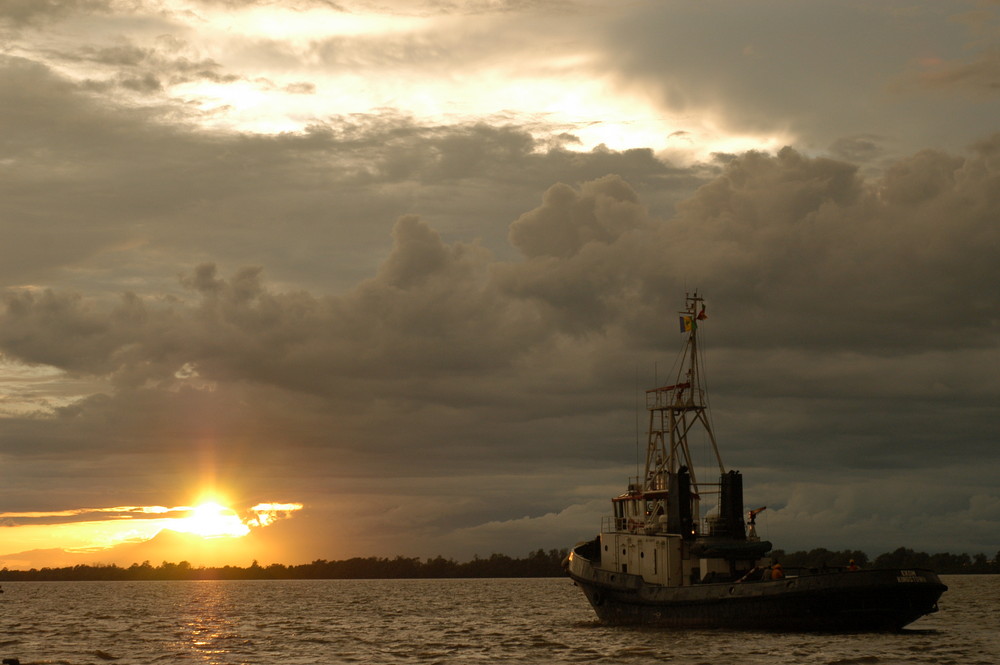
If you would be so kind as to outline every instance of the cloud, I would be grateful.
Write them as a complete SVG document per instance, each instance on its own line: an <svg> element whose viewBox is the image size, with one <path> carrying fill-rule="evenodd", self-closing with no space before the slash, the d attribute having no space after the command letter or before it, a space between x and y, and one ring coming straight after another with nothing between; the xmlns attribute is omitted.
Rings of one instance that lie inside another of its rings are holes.
<svg viewBox="0 0 1000 665"><path fill-rule="evenodd" d="M61 18L76 12L108 12L111 8L114 0L7 0L0 9L0 20L5 20L16 26L40 23Z"/></svg>
<svg viewBox="0 0 1000 665"><path fill-rule="evenodd" d="M547 191L541 207L520 217L511 224L510 242L529 258L544 256L563 258L577 254L584 245L593 242L611 244L626 231L636 228L642 223L645 212L638 204L636 193L617 177L609 177L599 181L585 184L579 195L568 185L555 185Z"/></svg>
<svg viewBox="0 0 1000 665"><path fill-rule="evenodd" d="M998 156L994 96L943 94L984 84L989 23L945 23L951 8L900 13L874 6L821 3L793 16L783 6L714 13L696 5L623 5L596 15L584 4L508 3L456 25L450 4L412 3L392 16L366 14L342 34L306 39L239 29L224 38L206 27L227 4L203 2L190 14L149 14L142 3L106 15L97 3L7 3L8 54L0 58L0 123L9 128L0 165L0 285L3 500L9 511L61 510L85 504L184 505L205 485L227 486L248 506L278 495L310 505L310 513L284 529L318 557L336 557L339 544L315 534L352 532L353 543L391 556L408 542L447 543L454 529L486 548L492 538L508 548L518 530L535 535L588 510L597 484L633 473L637 391L663 377L675 346L673 318L683 292L697 289L709 300L705 337L720 440L730 463L763 479L761 505L796 491L769 474L825 483L845 507L858 474L881 473L900 496L936 468L966 478L995 456L997 298L985 285L998 283ZM654 128L657 138L632 149L582 148L618 114L589 107L596 89ZM982 479L965 497L935 488L956 516L989 532L995 484ZM295 131L237 132L228 124L275 100L294 103ZM903 501L857 537L884 532L906 538ZM487 110L468 111L475 84L502 81ZM936 88L898 83L916 71L957 74ZM414 71L434 83L414 102L396 89ZM364 83L381 107L336 100ZM320 26L304 11L286 16L295 29ZM779 136L796 142L789 148L745 150ZM914 33L932 61L915 70ZM362 517L386 526L384 539L365 532ZM258 4L237 17L260 16L277 5ZM935 517L931 537L947 536Z"/></svg>
<svg viewBox="0 0 1000 665"><path fill-rule="evenodd" d="M737 337L766 336L792 346L826 344L833 336L853 349L935 349L955 327L965 328L967 344L990 341L996 303L976 296L974 285L996 280L996 231L983 215L982 206L996 205L990 186L995 138L969 158L922 152L893 166L878 183L863 183L852 166L830 160L806 158L788 149L773 157L751 152L729 163L721 176L680 204L675 219L654 223L629 186L614 176L581 186L554 185L536 208L511 223L510 241L526 255L522 262L499 261L484 247L461 242L447 243L428 224L411 215L396 222L394 247L373 277L340 297L315 296L304 292L273 292L264 285L260 268L242 269L226 280L208 263L181 280L200 300L189 304L127 294L112 308L74 293L14 291L7 295L3 338L9 354L76 372L126 376L139 365L168 383L187 362L206 380L240 377L288 389L307 367L328 367L331 375L354 374L362 358L374 362L386 357L412 368L448 366L434 349L446 349L455 367L502 367L561 328L607 330L632 320L629 311L649 311L644 301L664 279L676 282L691 274L719 283L719 298L751 316ZM948 293L968 292L959 320L941 321L938 314ZM794 317L822 314L831 324L823 335L804 337ZM751 312L769 302L782 303L777 322L756 321ZM937 211L944 206L951 212L948 227L941 225ZM274 374L281 365L295 369Z"/></svg>
<svg viewBox="0 0 1000 665"><path fill-rule="evenodd" d="M424 544L424 549L428 550L435 546L443 551L457 552L460 560L468 560L475 556L495 549L497 543L515 540L531 544L536 549L563 549L583 540L593 532L600 523L601 517L608 511L605 500L596 500L583 504L574 504L557 513L551 512L536 517L526 516L510 519L492 521L470 527L456 529L437 542Z"/></svg>
<svg viewBox="0 0 1000 665"><path fill-rule="evenodd" d="M192 476L182 489L193 490L199 468L249 494L257 484L287 496L331 473L359 474L377 486L416 474L431 477L485 468L533 474L529 469L627 457L629 445L615 452L606 442L632 426L631 404L612 395L631 393L635 362L662 348L676 294L694 274L710 296L710 330L722 369L717 394L726 406L723 432L748 438L729 447L738 467L763 451L782 457L782 469L843 480L860 468L897 468L905 445L907 465L966 464L940 442L959 436L966 452L989 456L990 418L1000 387L983 368L996 346L997 302L976 287L996 280L994 137L965 157L927 151L899 161L879 181L867 182L851 165L789 151L738 155L663 221L650 216L635 189L613 175L579 185L554 184L536 206L510 223L510 240L524 255L508 262L475 242L448 241L418 216L403 216L395 223L392 248L373 275L341 295L269 287L261 268L243 268L226 277L208 263L181 277L185 290L170 295L128 293L114 303L67 291L9 290L0 322L0 347L12 358L108 381L111 390L58 410L51 420L8 421L8 437L33 441L32 447L10 448L6 456L27 470L37 457L81 469L80 446L118 478L130 458L159 473L122 482L125 495L151 485L164 492L178 474ZM477 501L469 505L468 528L482 534L475 520L490 504ZM486 520L526 528L534 523L497 516ZM942 207L949 211L947 228L939 226ZM954 317L939 315L959 303Z"/></svg>
<svg viewBox="0 0 1000 665"><path fill-rule="evenodd" d="M901 545L900 533L910 533L906 546L921 551L962 553L991 552L992 544L989 535L998 523L997 507L998 497L995 492L956 492L939 475L923 472L894 473L889 479L863 476L850 486L812 482L790 486L786 505L773 506L761 516L757 529L763 538L772 538L777 546L789 551L819 547L843 549L843 542L868 543L866 549L874 554L891 551ZM776 535L786 542L779 545Z"/></svg>
<svg viewBox="0 0 1000 665"><path fill-rule="evenodd" d="M787 2L751 8L737 1L708 11L702 5L651 5L610 17L597 35L600 71L611 70L620 91L644 96L702 142L744 135L777 136L808 150L820 150L860 135L876 134L882 137L881 146L895 159L918 147L968 144L978 137L966 131L996 112L995 39L998 17L995 8L981 5L969 12L970 3L941 6L923 3L906 12L873 3L848 4L832 2L813 3L805 12ZM853 152L851 157L860 161L883 157L882 153ZM951 122L923 122L929 117L950 118Z"/></svg>
<svg viewBox="0 0 1000 665"><path fill-rule="evenodd" d="M992 96L997 94L997 90L1000 85L1000 67L996 66L996 53L982 54L979 59L969 62L942 63L931 70L921 73L917 79L920 86L931 90L964 90L969 92Z"/></svg>
<svg viewBox="0 0 1000 665"><path fill-rule="evenodd" d="M159 93L167 86L175 86L200 81L206 81L222 84L234 83L243 80L239 75L221 73L224 69L221 64L209 58L191 59L181 52L185 46L172 39L162 39L153 47L140 47L127 43L106 47L84 47L77 53L63 55L64 59L80 63L102 65L113 70L115 75L108 79L89 79L84 82L86 89L100 90L111 82L136 92L149 93Z"/></svg>
<svg viewBox="0 0 1000 665"><path fill-rule="evenodd" d="M359 116L319 123L302 135L236 136L188 130L168 123L180 110L170 106L120 109L98 103L80 87L41 65L9 57L0 70L0 90L9 102L0 113L4 122L19 127L18 139L9 145L9 167L2 184L8 241L0 249L0 275L6 284L29 284L50 271L92 262L94 267L73 271L74 284L80 279L120 279L117 290L136 290L154 261L163 277L156 290L169 289L177 272L211 262L235 271L251 257L269 256L268 272L278 279L315 287L337 281L344 290L366 277L387 251L391 223L419 203L422 215L450 237L486 233L482 240L497 251L509 251L505 230L510 221L536 203L540 182L583 182L615 172L659 205L668 205L702 177L702 172L672 168L656 159L651 151L573 153L558 148L542 151L526 129L479 124L427 128L403 116ZM183 248L183 265L177 269L176 249ZM280 258L271 254L280 237ZM52 233L65 241L47 242Z"/></svg>

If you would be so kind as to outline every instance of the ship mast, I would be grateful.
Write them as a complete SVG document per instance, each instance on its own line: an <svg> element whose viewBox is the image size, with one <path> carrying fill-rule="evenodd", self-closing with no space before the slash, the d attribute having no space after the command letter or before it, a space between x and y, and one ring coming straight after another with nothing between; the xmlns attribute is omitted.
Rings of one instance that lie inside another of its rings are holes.
<svg viewBox="0 0 1000 665"><path fill-rule="evenodd" d="M708 417L698 352L697 333L699 322L706 319L704 300L695 293L686 295L686 310L679 312L681 332L687 332L687 341L676 377L673 384L647 390L647 408L649 412L649 429L645 469L642 489L644 493L669 490L669 478L685 467L690 477L691 488L698 496L698 486L688 440L688 435L696 425L701 425L709 440L721 474L726 473Z"/></svg>

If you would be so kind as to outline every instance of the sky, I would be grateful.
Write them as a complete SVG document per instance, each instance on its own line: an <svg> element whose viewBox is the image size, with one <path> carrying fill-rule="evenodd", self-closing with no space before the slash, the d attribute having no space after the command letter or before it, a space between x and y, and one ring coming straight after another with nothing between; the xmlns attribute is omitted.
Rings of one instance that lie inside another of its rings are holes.
<svg viewBox="0 0 1000 665"><path fill-rule="evenodd" d="M664 377L684 342L676 323L686 293L698 291L710 317L700 326L715 432L726 467L743 472L747 508L766 505L756 529L781 549L997 553L1000 541L1000 3L995 0L703 0L504 0L371 2L358 0L4 0L0 13L0 568L192 559L195 565L294 563L359 556L474 557L564 548L594 536L646 444L640 396Z"/></svg>

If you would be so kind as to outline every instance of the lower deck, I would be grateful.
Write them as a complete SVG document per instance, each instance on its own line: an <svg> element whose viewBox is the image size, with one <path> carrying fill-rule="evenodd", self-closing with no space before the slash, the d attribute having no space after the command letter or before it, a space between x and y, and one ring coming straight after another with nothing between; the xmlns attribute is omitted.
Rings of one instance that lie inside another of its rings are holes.
<svg viewBox="0 0 1000 665"><path fill-rule="evenodd" d="M642 624L683 627L717 627L743 629L865 631L897 630L926 614L936 611L937 600L947 588L932 571L887 569L852 571L829 570L772 580L713 582L668 586L648 582L640 575L598 567L587 557L599 540L575 547L567 561L567 572L582 589L601 621L614 624Z"/></svg>

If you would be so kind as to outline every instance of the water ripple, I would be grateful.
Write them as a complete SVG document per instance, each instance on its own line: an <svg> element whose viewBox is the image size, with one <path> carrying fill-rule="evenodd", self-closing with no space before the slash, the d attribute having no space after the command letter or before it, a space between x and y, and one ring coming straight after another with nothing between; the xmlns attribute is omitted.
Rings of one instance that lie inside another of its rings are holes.
<svg viewBox="0 0 1000 665"><path fill-rule="evenodd" d="M744 665L949 665L973 665L1000 662L1000 638L995 628L995 612L1000 603L1000 576L950 576L940 613L920 620L913 629L896 634L825 635L615 628L600 625L578 590L566 579L500 580L108 582L9 583L0 604L0 658L17 657L23 664L92 665L96 663L234 665L280 662L284 665L378 663L386 665L474 665L478 663L547 663L565 665L587 662L636 665L660 662L691 665L739 662Z"/></svg>

